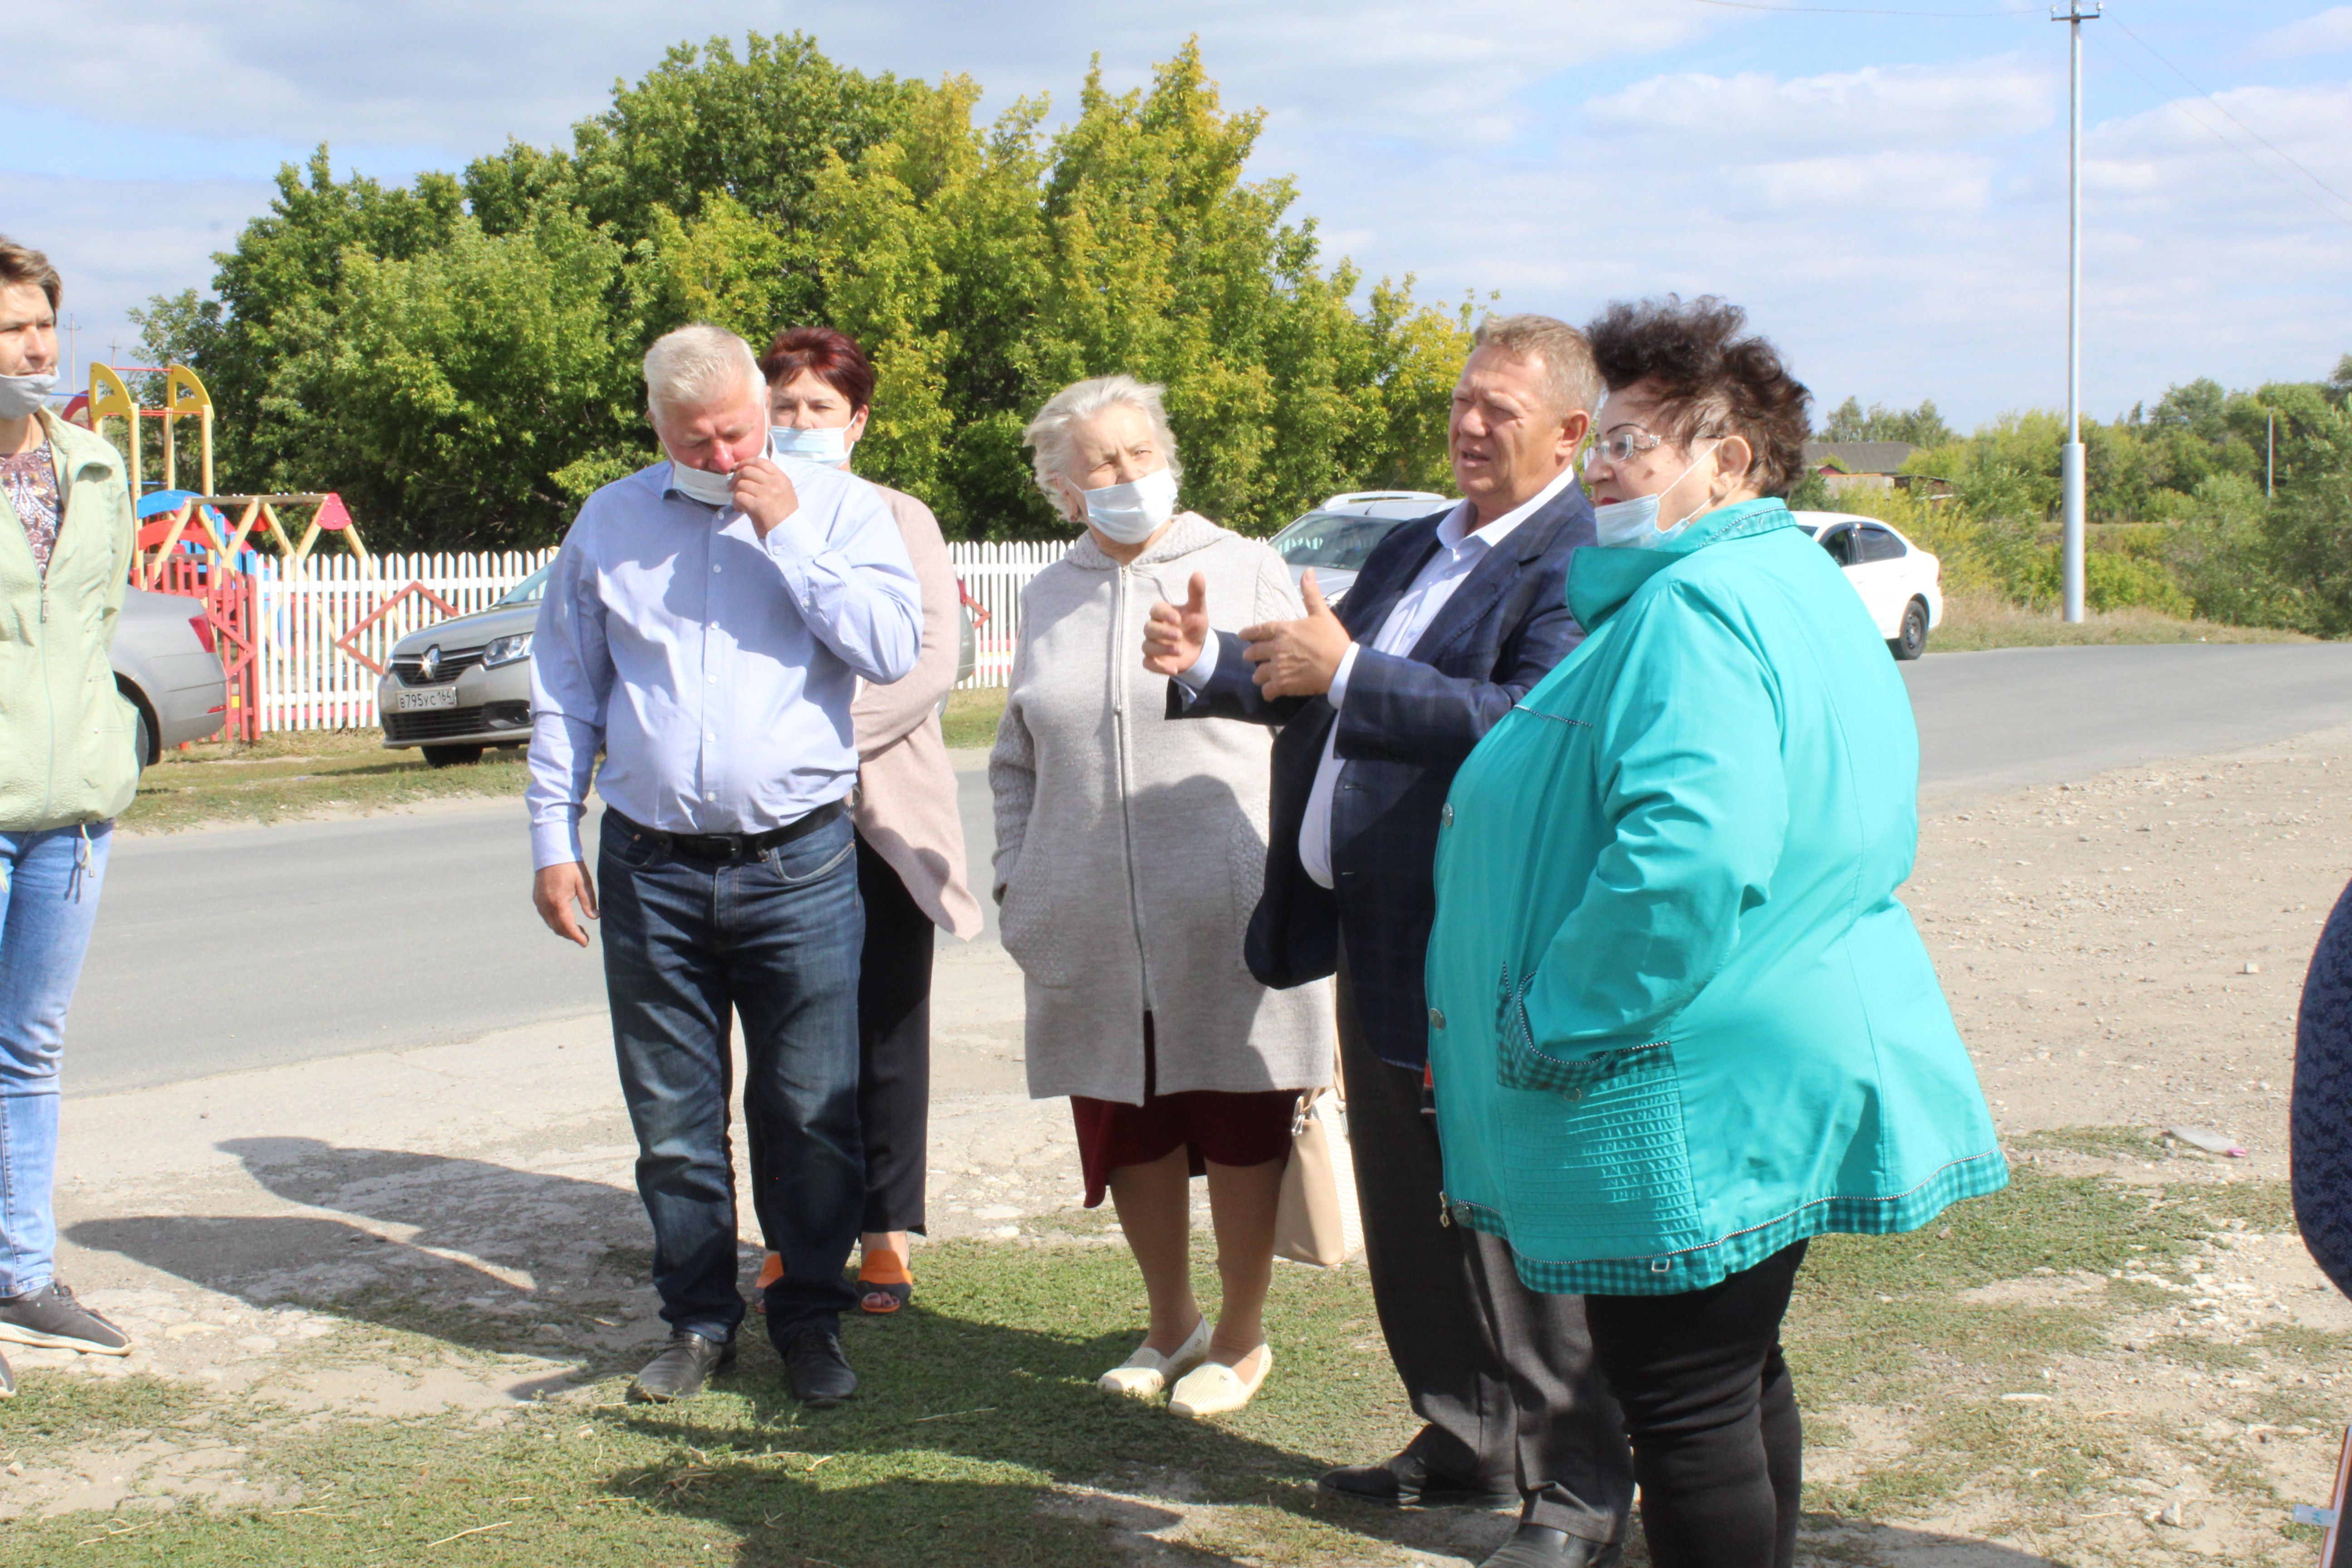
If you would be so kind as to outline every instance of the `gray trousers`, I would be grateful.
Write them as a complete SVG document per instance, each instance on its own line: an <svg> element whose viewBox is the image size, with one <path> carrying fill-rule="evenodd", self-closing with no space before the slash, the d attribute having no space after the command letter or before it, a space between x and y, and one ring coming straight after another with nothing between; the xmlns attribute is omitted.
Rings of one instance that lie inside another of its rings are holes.
<svg viewBox="0 0 2352 1568"><path fill-rule="evenodd" d="M1581 1296L1538 1294L1518 1280L1507 1246L1496 1237L1439 1222L1442 1165L1434 1119L1422 1113L1422 1074L1381 1061L1364 1040L1345 951L1338 973L1338 1020L1355 1173L1377 1313L1394 1366L1425 1426L1407 1447L1433 1474L1461 1484L1522 1494L1524 1521L1601 1542L1622 1538L1634 1480L1620 1411L1596 1368Z"/></svg>

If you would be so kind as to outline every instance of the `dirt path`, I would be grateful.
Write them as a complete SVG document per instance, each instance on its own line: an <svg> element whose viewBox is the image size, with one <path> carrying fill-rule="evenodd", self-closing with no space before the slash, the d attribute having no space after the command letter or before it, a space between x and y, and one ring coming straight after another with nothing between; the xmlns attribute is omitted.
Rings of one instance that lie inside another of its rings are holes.
<svg viewBox="0 0 2352 1568"><path fill-rule="evenodd" d="M1825 1501L1807 1528L1808 1559L1941 1568L2019 1568L2052 1563L2295 1562L2285 1504L2324 1500L2340 1428L2352 1309L2323 1283L2293 1234L2280 1198L2294 1003L2314 938L2352 865L2352 729L2236 755L1938 804L1923 812L1918 874L1907 890L2020 1166L2038 1176L2096 1178L2163 1234L2096 1267L2017 1265L1911 1301L1896 1284L1863 1301L1807 1303L1809 1479ZM659 1331L602 1018L418 1050L371 1054L67 1103L64 1271L142 1341L127 1363L34 1352L13 1357L28 1378L63 1372L136 1392L142 1373L194 1392L196 1415L134 1419L64 1442L25 1436L0 1406L0 1518L148 1518L155 1508L287 1509L273 1448L340 1423L437 1418L473 1430L508 1429L551 1401L590 1411ZM1101 1216L1078 1212L1066 1111L1021 1093L1018 975L992 946L942 956L932 1170L935 1233L971 1242L1108 1245ZM1139 1509L1180 1521L1134 1543L1136 1563L1182 1539L1246 1543L1265 1521L1169 1495L1061 1489L1069 1509ZM1432 1520L1388 1537L1284 1556L1302 1563L1455 1562L1492 1546L1492 1521ZM2145 1133L2184 1121L2223 1130L2251 1154L2220 1161L2164 1147ZM1908 1371L1838 1361L1840 1336L1904 1347ZM1961 1342L1990 1324L2032 1352ZM2174 1224L2208 1194L2217 1217Z"/></svg>
<svg viewBox="0 0 2352 1568"><path fill-rule="evenodd" d="M2352 728L2231 755L2103 775L2079 784L2007 791L1923 810L1918 868L1905 895L1929 942L1949 999L2005 1132L2086 1125L2205 1125L2233 1134L2249 1152L2251 1173L2284 1178L2295 1008L2315 937L2352 871Z"/></svg>

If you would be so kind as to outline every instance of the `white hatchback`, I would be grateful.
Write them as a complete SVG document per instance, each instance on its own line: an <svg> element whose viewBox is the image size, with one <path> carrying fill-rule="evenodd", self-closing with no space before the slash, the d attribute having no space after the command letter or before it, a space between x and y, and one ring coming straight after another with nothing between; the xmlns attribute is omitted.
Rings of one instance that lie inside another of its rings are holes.
<svg viewBox="0 0 2352 1568"><path fill-rule="evenodd" d="M1794 519L1831 554L1854 586L1896 659L1916 659L1925 651L1929 633L1943 618L1939 558L1917 547L1884 521L1854 514L1803 510L1793 512Z"/></svg>

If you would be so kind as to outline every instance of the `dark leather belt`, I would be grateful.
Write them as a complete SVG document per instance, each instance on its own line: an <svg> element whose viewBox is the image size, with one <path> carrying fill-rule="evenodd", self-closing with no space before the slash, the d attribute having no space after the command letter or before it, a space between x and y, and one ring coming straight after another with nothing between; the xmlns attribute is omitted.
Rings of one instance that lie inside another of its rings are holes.
<svg viewBox="0 0 2352 1568"><path fill-rule="evenodd" d="M608 807L604 817L637 837L649 839L669 853L714 863L730 864L757 858L768 850L785 845L825 826L845 814L845 800L839 799L813 809L790 824L761 834L676 834L647 827Z"/></svg>

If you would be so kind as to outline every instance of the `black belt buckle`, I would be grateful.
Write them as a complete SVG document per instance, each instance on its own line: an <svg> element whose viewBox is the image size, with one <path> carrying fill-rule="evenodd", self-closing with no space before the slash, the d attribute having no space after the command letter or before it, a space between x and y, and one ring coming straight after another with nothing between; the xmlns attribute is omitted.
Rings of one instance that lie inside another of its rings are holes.
<svg viewBox="0 0 2352 1568"><path fill-rule="evenodd" d="M615 816L633 833L649 838L667 852L714 864L731 865L760 858L772 848L777 847L820 829L843 814L844 802L836 800L813 809L788 825L758 835L676 834L646 827L620 814L608 811L608 815Z"/></svg>

